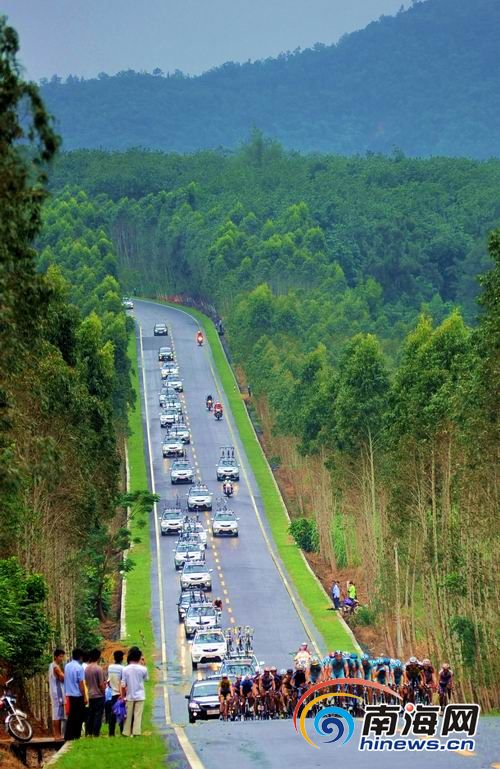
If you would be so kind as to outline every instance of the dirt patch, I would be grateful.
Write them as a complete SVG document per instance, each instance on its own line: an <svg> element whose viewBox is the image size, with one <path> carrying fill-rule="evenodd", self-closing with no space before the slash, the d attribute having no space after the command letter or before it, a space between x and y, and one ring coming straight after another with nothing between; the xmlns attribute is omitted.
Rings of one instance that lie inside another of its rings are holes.
<svg viewBox="0 0 500 769"><path fill-rule="evenodd" d="M0 749L0 769L25 769L24 764L15 757L7 747L6 749L2 746Z"/></svg>

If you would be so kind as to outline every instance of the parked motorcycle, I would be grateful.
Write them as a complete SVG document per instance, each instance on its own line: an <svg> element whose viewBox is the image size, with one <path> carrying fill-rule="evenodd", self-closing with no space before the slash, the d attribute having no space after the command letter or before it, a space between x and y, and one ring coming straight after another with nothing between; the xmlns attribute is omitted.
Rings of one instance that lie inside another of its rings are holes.
<svg viewBox="0 0 500 769"><path fill-rule="evenodd" d="M27 714L16 708L16 700L8 688L13 679L11 678L6 683L4 687L4 692L0 699L0 719L4 721L5 731L15 740L21 742L28 742L32 739L33 733L33 729L27 718Z"/></svg>

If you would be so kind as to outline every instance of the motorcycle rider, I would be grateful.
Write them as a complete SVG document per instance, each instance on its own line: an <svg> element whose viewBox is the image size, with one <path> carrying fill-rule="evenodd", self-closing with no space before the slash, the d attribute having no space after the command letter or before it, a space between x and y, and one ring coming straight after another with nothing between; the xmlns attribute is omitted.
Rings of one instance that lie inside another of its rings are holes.
<svg viewBox="0 0 500 769"><path fill-rule="evenodd" d="M304 666L308 666L310 662L311 658L311 654L308 649L308 644L305 642L300 645L300 646L294 658L296 665L300 664L304 664Z"/></svg>
<svg viewBox="0 0 500 769"><path fill-rule="evenodd" d="M209 393L206 397L206 406L207 410L211 411L213 404L213 398L212 394Z"/></svg>
<svg viewBox="0 0 500 769"><path fill-rule="evenodd" d="M228 479L223 482L223 487L222 487L224 495L228 497L228 498L232 496L234 491L234 489L233 484L231 480Z"/></svg>
<svg viewBox="0 0 500 769"><path fill-rule="evenodd" d="M214 415L217 416L218 414L223 415L223 408L222 404L218 401L216 401L213 406Z"/></svg>
<svg viewBox="0 0 500 769"><path fill-rule="evenodd" d="M200 347L203 343L203 332L202 334L201 330L198 330L196 338L198 344Z"/></svg>

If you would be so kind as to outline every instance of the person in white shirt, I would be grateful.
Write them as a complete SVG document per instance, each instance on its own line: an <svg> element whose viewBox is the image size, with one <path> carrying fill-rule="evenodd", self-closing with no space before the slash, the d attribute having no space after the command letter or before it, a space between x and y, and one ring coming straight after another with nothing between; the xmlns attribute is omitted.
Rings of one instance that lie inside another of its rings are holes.
<svg viewBox="0 0 500 769"><path fill-rule="evenodd" d="M49 687L52 706L52 722L53 736L56 741L63 740L62 728L62 724L65 719L65 703L64 680L64 673L62 667L65 654L64 650L60 648L55 648L53 655L53 660L49 667Z"/></svg>
<svg viewBox="0 0 500 769"><path fill-rule="evenodd" d="M114 662L108 666L108 684L111 690L111 697L106 703L106 714L109 732L109 736L115 736L116 724L116 717L113 712L113 708L121 693L121 687L122 675L125 668L123 664L124 652L120 650L116 650L113 654ZM119 723L120 732L123 732L123 722Z"/></svg>
<svg viewBox="0 0 500 769"><path fill-rule="evenodd" d="M148 679L148 671L144 664L140 664L143 657L142 651L136 645L129 650L127 658L128 665L123 670L121 682L121 696L126 700L127 712L126 718L123 730L123 736L141 736L142 720L145 698L145 691L144 684Z"/></svg>

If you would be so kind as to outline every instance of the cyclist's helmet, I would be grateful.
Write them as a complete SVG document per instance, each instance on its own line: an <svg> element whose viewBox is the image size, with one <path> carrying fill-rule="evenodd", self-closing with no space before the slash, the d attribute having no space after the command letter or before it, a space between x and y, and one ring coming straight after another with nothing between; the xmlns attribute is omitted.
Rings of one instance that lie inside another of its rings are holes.
<svg viewBox="0 0 500 769"><path fill-rule="evenodd" d="M274 673L277 672L277 667L274 665L269 668L270 672Z"/></svg>
<svg viewBox="0 0 500 769"><path fill-rule="evenodd" d="M237 681L241 681L242 678L241 673L240 675L236 675L235 680Z"/></svg>
<svg viewBox="0 0 500 769"><path fill-rule="evenodd" d="M286 674L290 676L293 675L293 670L294 669L290 668L286 670Z"/></svg>
<svg viewBox="0 0 500 769"><path fill-rule="evenodd" d="M288 671L284 669L281 669L280 671L280 675L283 676L287 675L287 673L289 674L293 672L292 670Z"/></svg>
<svg viewBox="0 0 500 769"><path fill-rule="evenodd" d="M362 655L362 659L365 660L369 660L370 658L369 654L365 653L363 654Z"/></svg>
<svg viewBox="0 0 500 769"><path fill-rule="evenodd" d="M351 660L357 660L358 658L358 657L357 653L354 653L354 652L349 655Z"/></svg>
<svg viewBox="0 0 500 769"><path fill-rule="evenodd" d="M307 651L308 649L308 644L305 642L301 644L299 648L299 651Z"/></svg>
<svg viewBox="0 0 500 769"><path fill-rule="evenodd" d="M409 663L412 664L416 664L417 662L417 658L415 656L411 656L409 660Z"/></svg>
<svg viewBox="0 0 500 769"><path fill-rule="evenodd" d="M255 669L255 674L258 675L262 672L261 671L260 667L257 666Z"/></svg>
<svg viewBox="0 0 500 769"><path fill-rule="evenodd" d="M336 657L340 657L338 656L342 657L343 655L341 651L340 650L336 650L334 653L335 658Z"/></svg>
<svg viewBox="0 0 500 769"><path fill-rule="evenodd" d="M250 681L251 679L251 678L250 674L247 674L245 675L243 680L246 681Z"/></svg>
<svg viewBox="0 0 500 769"><path fill-rule="evenodd" d="M318 657L314 656L311 660L311 665L317 665L319 664L319 660Z"/></svg>
<svg viewBox="0 0 500 769"><path fill-rule="evenodd" d="M264 673L267 674L269 674L270 673L270 669L267 665L264 669Z"/></svg>
<svg viewBox="0 0 500 769"><path fill-rule="evenodd" d="M384 658L383 659L383 664L388 665L390 664L390 659L386 657Z"/></svg>
<svg viewBox="0 0 500 769"><path fill-rule="evenodd" d="M394 662L394 667L397 668L401 668L402 666L401 660L397 659L395 659Z"/></svg>

